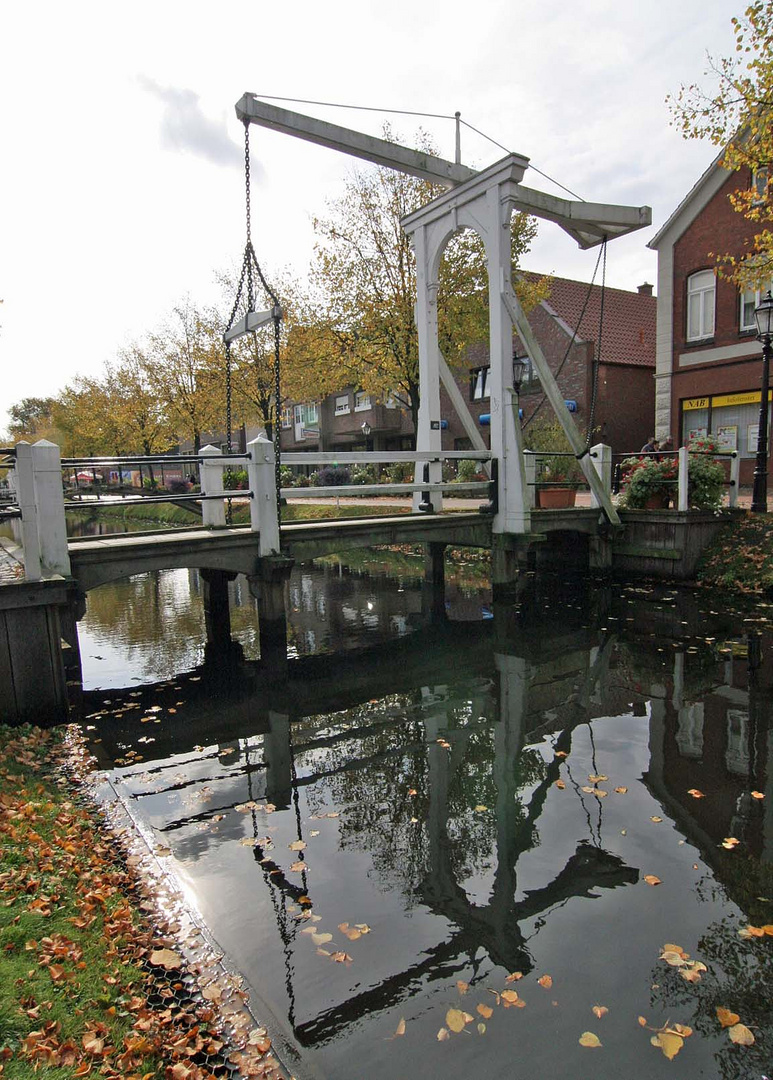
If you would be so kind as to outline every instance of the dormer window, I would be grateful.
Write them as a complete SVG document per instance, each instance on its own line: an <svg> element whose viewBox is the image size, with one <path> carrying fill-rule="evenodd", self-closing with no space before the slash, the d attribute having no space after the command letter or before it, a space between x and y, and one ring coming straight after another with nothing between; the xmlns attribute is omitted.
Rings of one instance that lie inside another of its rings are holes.
<svg viewBox="0 0 773 1080"><path fill-rule="evenodd" d="M761 300L769 289L773 288L773 283L770 282L760 288L754 289L747 289L741 293L740 320L740 331L756 331L757 327L754 315L755 308L759 306Z"/></svg>
<svg viewBox="0 0 773 1080"><path fill-rule="evenodd" d="M770 178L770 171L769 166L761 166L753 170L752 175L752 192L753 190L752 205L757 206L767 202L767 197L768 185Z"/></svg>
<svg viewBox="0 0 773 1080"><path fill-rule="evenodd" d="M712 337L714 333L714 323L716 284L714 272L710 270L705 270L691 275L687 280L687 341L697 341Z"/></svg>

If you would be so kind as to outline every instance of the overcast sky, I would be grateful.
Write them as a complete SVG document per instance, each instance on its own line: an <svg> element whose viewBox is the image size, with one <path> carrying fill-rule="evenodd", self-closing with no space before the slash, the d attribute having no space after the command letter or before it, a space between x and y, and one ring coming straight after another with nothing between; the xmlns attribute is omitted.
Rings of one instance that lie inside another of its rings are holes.
<svg viewBox="0 0 773 1080"><path fill-rule="evenodd" d="M653 227L610 244L607 283L626 289L656 278L656 256L644 246L715 156L711 145L683 141L670 125L665 95L703 77L707 56L732 53L731 17L746 5L728 0L475 0L390 0L300 0L282 5L238 0L135 0L130 4L39 1L4 5L0 46L0 299L0 432L6 424L5 408L26 396L54 394L77 374L97 375L120 348L152 329L186 294L203 303L220 298L214 274L239 261L244 246L242 129L233 107L244 92L448 114L460 109L463 118L590 201L653 206ZM314 244L310 218L340 193L351 158L253 126L253 241L267 274L285 267L302 276ZM580 251L556 225L541 223L539 238L524 264L528 269L590 280L597 255ZM287 107L378 135L385 115L297 105ZM392 122L409 143L419 122L433 134L444 157L454 158L453 122L393 116ZM465 129L462 141L463 162L480 168L502 157L502 151ZM528 170L523 183L560 195L546 179Z"/></svg>

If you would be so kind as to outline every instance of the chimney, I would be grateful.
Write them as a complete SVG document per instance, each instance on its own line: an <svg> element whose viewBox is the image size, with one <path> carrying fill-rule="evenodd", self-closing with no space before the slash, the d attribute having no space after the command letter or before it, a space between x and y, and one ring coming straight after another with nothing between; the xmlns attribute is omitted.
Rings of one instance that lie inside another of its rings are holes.
<svg viewBox="0 0 773 1080"><path fill-rule="evenodd" d="M641 295L652 296L653 294L653 285L646 282L638 286L637 292Z"/></svg>

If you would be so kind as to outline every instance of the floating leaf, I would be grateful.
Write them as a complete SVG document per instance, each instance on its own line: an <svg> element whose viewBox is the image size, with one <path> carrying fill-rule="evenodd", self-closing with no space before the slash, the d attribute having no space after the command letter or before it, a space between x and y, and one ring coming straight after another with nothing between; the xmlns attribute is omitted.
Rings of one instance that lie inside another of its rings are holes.
<svg viewBox="0 0 773 1080"><path fill-rule="evenodd" d="M546 974L539 978L537 981L540 986L547 989L552 987L553 983L552 977Z"/></svg>
<svg viewBox="0 0 773 1080"><path fill-rule="evenodd" d="M683 1038L687 1038L692 1035L693 1029L687 1025L683 1025L679 1023L675 1023L665 1028L665 1031L679 1035Z"/></svg>
<svg viewBox="0 0 773 1080"><path fill-rule="evenodd" d="M309 869L308 865L302 859L293 863L290 867L290 871L303 872Z"/></svg>
<svg viewBox="0 0 773 1080"><path fill-rule="evenodd" d="M751 797L758 800L764 799L765 797L764 793L755 790L751 792Z"/></svg>
<svg viewBox="0 0 773 1080"><path fill-rule="evenodd" d="M493 1009L489 1006L481 1003L476 1006L477 1013L486 1019L490 1018L493 1014Z"/></svg>
<svg viewBox="0 0 773 1080"><path fill-rule="evenodd" d="M687 793L696 799L704 798L705 796L703 792L696 788L691 788L693 789L689 789Z"/></svg>
<svg viewBox="0 0 773 1080"><path fill-rule="evenodd" d="M298 840L293 842L288 845L289 850L294 851L303 851L306 847L306 841Z"/></svg>
<svg viewBox="0 0 773 1080"><path fill-rule="evenodd" d="M595 784L606 781L609 779L607 775L601 774L589 774L588 779L591 783Z"/></svg>
<svg viewBox="0 0 773 1080"><path fill-rule="evenodd" d="M332 940L332 934L325 932L320 933L312 932L312 940L316 946L323 945Z"/></svg>
<svg viewBox="0 0 773 1080"><path fill-rule="evenodd" d="M638 1022L640 1026L645 1027L647 1026L647 1022L645 1017L641 1016L638 1017Z"/></svg>
<svg viewBox="0 0 773 1080"><path fill-rule="evenodd" d="M464 1013L458 1009L452 1008L447 1011L445 1019L446 1025L449 1030L458 1033L464 1030L465 1023Z"/></svg>
<svg viewBox="0 0 773 1080"><path fill-rule="evenodd" d="M479 1022L477 1025L477 1030L479 1035L484 1035L487 1029L485 1023Z"/></svg>
<svg viewBox="0 0 773 1080"><path fill-rule="evenodd" d="M555 751L555 755L554 756L558 758L564 758L568 756L568 752L564 751Z"/></svg>
<svg viewBox="0 0 773 1080"><path fill-rule="evenodd" d="M404 1018L401 1018L395 1031L394 1036L404 1036L406 1029L406 1022Z"/></svg>
<svg viewBox="0 0 773 1080"><path fill-rule="evenodd" d="M474 811L477 812L483 812L487 810L488 809L487 805L479 804L474 807Z"/></svg>
<svg viewBox="0 0 773 1080"><path fill-rule="evenodd" d="M649 885L656 886L662 883L661 879L660 879L655 875L646 875L643 880Z"/></svg>
<svg viewBox="0 0 773 1080"><path fill-rule="evenodd" d="M598 1048L602 1046L602 1044L598 1037L593 1033L589 1031L585 1031L580 1037L578 1041L583 1047L594 1048Z"/></svg>
<svg viewBox="0 0 773 1080"><path fill-rule="evenodd" d="M559 779L555 781L555 785L558 789L563 790L565 789L566 785L564 781L564 780L559 778Z"/></svg>
<svg viewBox="0 0 773 1080"><path fill-rule="evenodd" d="M505 982L508 983L522 979L523 977L522 973L519 971L508 974L506 977Z"/></svg>
<svg viewBox="0 0 773 1080"><path fill-rule="evenodd" d="M654 823L661 823L663 819L660 816L654 815L649 819Z"/></svg>
<svg viewBox="0 0 773 1080"><path fill-rule="evenodd" d="M731 1027L738 1023L740 1019L739 1015L724 1007L716 1007L716 1014L722 1028Z"/></svg>
<svg viewBox="0 0 773 1080"><path fill-rule="evenodd" d="M764 928L750 925L745 926L747 927L743 927L738 930L738 935L746 939L764 937L766 932Z"/></svg>
<svg viewBox="0 0 773 1080"><path fill-rule="evenodd" d="M344 951L338 951L333 953L332 954L332 958L335 962L342 963L352 963L352 957Z"/></svg>
<svg viewBox="0 0 773 1080"><path fill-rule="evenodd" d="M608 1008L604 1006L599 1005L595 1005L592 1007L592 1011L596 1016L597 1018L601 1018L609 1012Z"/></svg>
<svg viewBox="0 0 773 1080"><path fill-rule="evenodd" d="M724 848L730 850L734 849L741 841L734 837L729 837L724 839L722 846Z"/></svg>
<svg viewBox="0 0 773 1080"><path fill-rule="evenodd" d="M437 1034L437 1041L444 1041L449 1039L449 1031L445 1027L441 1027Z"/></svg>
<svg viewBox="0 0 773 1080"><path fill-rule="evenodd" d="M728 1034L732 1042L738 1045L748 1046L752 1045L755 1041L754 1035L747 1026L741 1023L737 1023L728 1029Z"/></svg>
<svg viewBox="0 0 773 1080"><path fill-rule="evenodd" d="M614 789L615 793L623 794L627 793L628 789L627 787L623 786L619 786Z"/></svg>
<svg viewBox="0 0 773 1080"><path fill-rule="evenodd" d="M661 1031L652 1036L651 1041L652 1045L660 1048L665 1056L670 1060L676 1056L684 1045L684 1041L682 1037L674 1032L666 1031Z"/></svg>
<svg viewBox="0 0 773 1080"><path fill-rule="evenodd" d="M459 979L456 984L458 990L460 994L466 994L469 988L469 984Z"/></svg>
<svg viewBox="0 0 773 1080"><path fill-rule="evenodd" d="M505 1008L512 1006L519 1000L519 996L515 990L503 990L500 996Z"/></svg>

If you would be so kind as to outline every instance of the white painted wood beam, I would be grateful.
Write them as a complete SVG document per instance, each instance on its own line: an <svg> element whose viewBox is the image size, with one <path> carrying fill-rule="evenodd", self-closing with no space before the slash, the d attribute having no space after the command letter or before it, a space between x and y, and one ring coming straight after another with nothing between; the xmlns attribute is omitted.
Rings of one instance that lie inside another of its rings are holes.
<svg viewBox="0 0 773 1080"><path fill-rule="evenodd" d="M467 167L415 150L263 102L250 93L245 93L236 105L236 114L239 119L312 142L449 188L464 182L477 175L475 171Z"/></svg>
<svg viewBox="0 0 773 1080"><path fill-rule="evenodd" d="M652 220L652 212L649 206L634 207L621 205L593 203L563 199L518 184L512 186L505 199L513 209L524 211L547 220L552 220L573 237L581 248L589 248L601 242L606 234L609 239L627 234L650 225Z"/></svg>
<svg viewBox="0 0 773 1080"><path fill-rule="evenodd" d="M224 333L223 338L224 343L228 343L258 329L271 321L274 316L274 309L257 312L250 312L240 319L228 330Z"/></svg>

